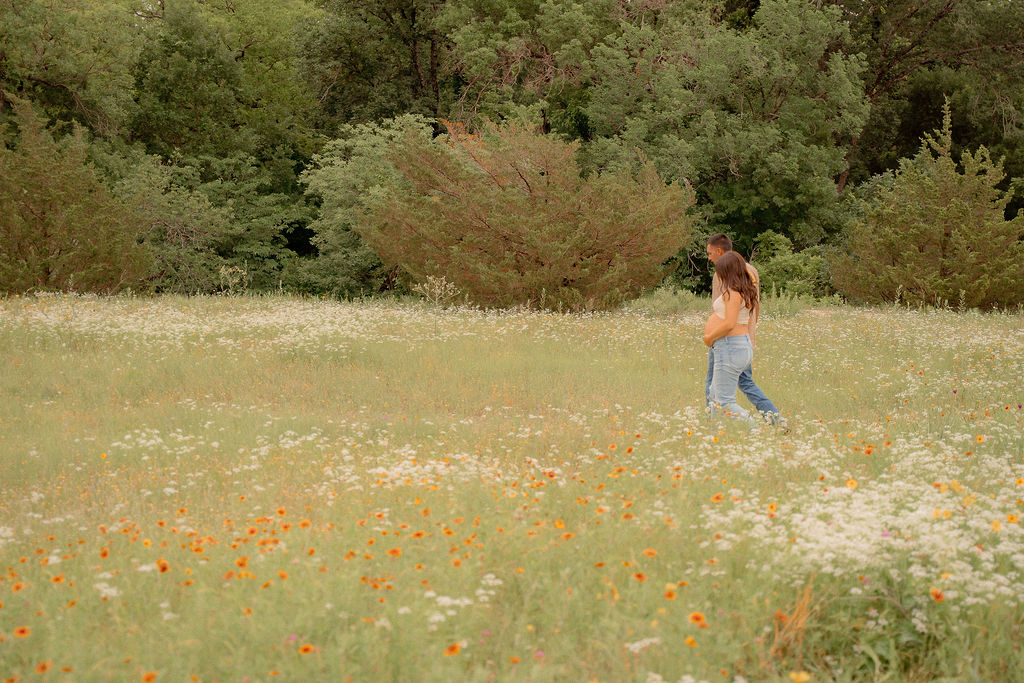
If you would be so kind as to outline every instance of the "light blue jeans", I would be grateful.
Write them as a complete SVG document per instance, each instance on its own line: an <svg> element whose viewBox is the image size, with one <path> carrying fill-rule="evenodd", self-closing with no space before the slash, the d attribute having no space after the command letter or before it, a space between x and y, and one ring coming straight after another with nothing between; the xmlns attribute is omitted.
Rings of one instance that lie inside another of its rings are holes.
<svg viewBox="0 0 1024 683"><path fill-rule="evenodd" d="M779 410L775 405L764 393L754 381L752 375L752 365L748 365L740 374L736 387L744 394L754 407L757 412L763 415L768 422L778 424L783 422ZM705 390L707 406L710 408L712 402L711 397L711 390L714 373L715 353L713 346L709 351Z"/></svg>
<svg viewBox="0 0 1024 683"><path fill-rule="evenodd" d="M714 342L710 350L709 357L713 357L713 365L709 397L712 417L718 411L723 411L727 414L754 425L754 421L749 412L736 403L736 395L740 376L751 367L753 356L753 349L748 335L737 335L722 338Z"/></svg>

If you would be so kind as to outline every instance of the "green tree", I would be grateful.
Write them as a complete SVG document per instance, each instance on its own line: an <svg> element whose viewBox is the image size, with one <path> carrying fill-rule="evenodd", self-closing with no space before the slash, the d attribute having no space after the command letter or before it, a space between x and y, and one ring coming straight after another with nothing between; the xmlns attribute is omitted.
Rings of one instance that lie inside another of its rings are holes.
<svg viewBox="0 0 1024 683"><path fill-rule="evenodd" d="M693 202L692 190L682 184L664 184L651 164L641 163L635 176L626 170L608 171L582 179L575 158L577 145L531 131L519 125L487 126L483 135L470 134L457 124L449 124L448 135L435 140L421 130L408 130L393 143L388 159L401 178L371 196L356 229L386 263L401 266L416 282L443 275L475 303L489 307L520 305L587 310L610 308L661 282L665 274L662 264L690 242L692 219L686 214Z"/></svg>
<svg viewBox="0 0 1024 683"><path fill-rule="evenodd" d="M0 121L9 110L9 94L33 101L53 120L76 121L104 136L119 135L133 110L131 82L131 69L142 42L133 26L134 18L127 1L73 0L0 0Z"/></svg>
<svg viewBox="0 0 1024 683"><path fill-rule="evenodd" d="M140 223L138 215L109 192L97 173L87 162L88 147L81 128L76 127L74 134L58 143L46 129L42 118L27 102L12 99L19 132L17 139L3 131L0 153L0 289L11 293L43 289L113 292L129 287L145 287L151 264L150 253L139 243Z"/></svg>
<svg viewBox="0 0 1024 683"><path fill-rule="evenodd" d="M432 117L447 114L455 84L444 68L449 48L448 40L436 22L447 0L315 0L320 13L314 19L307 21L301 35L302 73L316 94L320 109L319 128L333 136L339 124L372 122L410 113Z"/></svg>
<svg viewBox="0 0 1024 683"><path fill-rule="evenodd" d="M847 151L847 166L837 180L841 192L849 180L855 183L896 166L900 158L913 155L921 135L939 125L938 112L945 96L949 95L963 146L985 145L1011 155L1014 171L1024 171L1024 158L1017 160L1023 142L1019 122L1024 108L1024 7L1019 2L964 0L893 0L886 2L862 2L858 0L826 0L841 10L850 27L849 41L843 46L846 53L862 53L866 59L865 90L872 111L864 130L840 141ZM969 121L977 124L974 131L968 129ZM1007 146L1004 141L1008 138L1017 138Z"/></svg>
<svg viewBox="0 0 1024 683"><path fill-rule="evenodd" d="M837 8L820 8L801 0L775 0L761 3L748 29L736 30L708 11L664 12L658 22L625 23L620 34L596 47L589 68L589 103L586 110L597 136L585 151L591 166L601 169L639 147L668 179L688 178L693 184L708 221L708 230L729 232L742 250L749 250L755 235L768 228L781 232L802 247L817 243L839 227L834 178L843 170L845 151L836 143L860 130L867 113L858 58L841 53L848 31Z"/></svg>
<svg viewBox="0 0 1024 683"><path fill-rule="evenodd" d="M402 136L414 134L430 138L432 127L430 121L414 114L373 123L341 126L339 137L329 142L301 177L310 196L319 204L319 216L309 225L315 234L312 240L318 251L317 257L293 264L290 281L303 290L346 297L368 294L394 287L397 272L394 267L385 266L375 251L362 238L355 227L368 219L370 198L387 194L387 188L400 182L400 175L389 158L389 148Z"/></svg>
<svg viewBox="0 0 1024 683"><path fill-rule="evenodd" d="M834 255L830 268L836 289L848 298L875 303L902 300L912 303L933 305L960 301L971 307L1012 306L1024 301L1024 213L1007 222L1003 213L1011 195L997 188L1004 176L1000 164L992 162L987 148L962 153L962 172L953 158L949 107L944 108L943 127L933 135L927 135L916 158L902 161L898 170L890 178L878 182L875 195L862 201L862 217L852 223L844 250Z"/></svg>
<svg viewBox="0 0 1024 683"><path fill-rule="evenodd" d="M132 123L132 139L143 143L149 153L159 155L175 168L172 182L186 192L199 192L228 215L229 226L200 241L230 267L245 271L249 285L260 290L277 286L298 252L309 252L307 227L313 212L304 199L296 172L308 161L317 144L309 126L314 101L297 76L299 64L295 41L297 26L313 12L305 2L278 3L267 0L239 0L203 3L184 0L157 9L146 17L145 29L150 39L135 68L138 111Z"/></svg>
<svg viewBox="0 0 1024 683"><path fill-rule="evenodd" d="M822 254L824 248L820 246L811 247L798 252L793 250L792 242L785 236L772 230L767 230L759 235L754 241L754 248L750 258L758 268L762 292L770 293L775 292L793 295L823 296L828 288L828 278L825 271L825 260Z"/></svg>
<svg viewBox="0 0 1024 683"><path fill-rule="evenodd" d="M143 154L138 150L133 152L98 150L94 147L93 158L98 157L112 185L114 194L132 209L140 224L140 238L153 257L153 273L148 280L156 291L189 294L213 293L221 287L220 271L231 266L220 254L230 237L231 213L225 208L213 205L204 193L186 188L176 176L176 169L162 163L159 157Z"/></svg>
<svg viewBox="0 0 1024 683"><path fill-rule="evenodd" d="M601 0L583 3L570 0L522 0L506 2L477 2L473 0L449 0L439 20L452 43L451 67L463 83L452 113L463 121L487 117L516 117L524 111L531 111L540 118L544 128L587 140L592 134L584 107L587 99L586 69L595 47L608 37L618 32L619 22L642 11L643 1L636 8L611 0Z"/></svg>
<svg viewBox="0 0 1024 683"><path fill-rule="evenodd" d="M244 87L244 69L218 33L189 2L182 2L169 5L158 26L150 28L151 37L141 55L135 69L138 110L132 125L132 138L146 145L148 151L166 157L174 155L224 157L242 150L252 150L256 145L254 131L245 125L242 113L249 106Z"/></svg>

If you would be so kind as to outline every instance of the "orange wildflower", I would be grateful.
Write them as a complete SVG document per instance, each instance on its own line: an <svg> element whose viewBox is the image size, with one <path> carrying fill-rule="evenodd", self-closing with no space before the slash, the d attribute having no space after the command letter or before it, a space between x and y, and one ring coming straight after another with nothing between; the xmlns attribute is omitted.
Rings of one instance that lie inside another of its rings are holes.
<svg viewBox="0 0 1024 683"><path fill-rule="evenodd" d="M716 493L710 498L711 502L717 503L722 501L723 499L723 494L721 493Z"/></svg>
<svg viewBox="0 0 1024 683"><path fill-rule="evenodd" d="M940 602L944 601L944 595L942 591L936 588L932 588L930 591L930 595L932 599L936 602Z"/></svg>
<svg viewBox="0 0 1024 683"><path fill-rule="evenodd" d="M288 578L288 574L287 572L283 570L279 570L277 573L281 580L287 580Z"/></svg>
<svg viewBox="0 0 1024 683"><path fill-rule="evenodd" d="M38 664L35 668L35 672L40 674L44 673L54 666L52 661L43 661Z"/></svg>
<svg viewBox="0 0 1024 683"><path fill-rule="evenodd" d="M638 580L637 581L642 583L642 582L646 581L647 577L646 575L640 572L637 572L632 575L634 579Z"/></svg>
<svg viewBox="0 0 1024 683"><path fill-rule="evenodd" d="M283 507L279 507L276 511L279 516L285 516L286 514L286 509Z"/></svg>
<svg viewBox="0 0 1024 683"><path fill-rule="evenodd" d="M315 649L314 645L308 644L303 644L299 649L300 654L307 654L312 653Z"/></svg>
<svg viewBox="0 0 1024 683"><path fill-rule="evenodd" d="M445 649L444 654L446 656L451 656L456 655L460 652L461 648L461 644L457 642L451 644Z"/></svg>
<svg viewBox="0 0 1024 683"><path fill-rule="evenodd" d="M147 672L142 676L141 680L145 683L151 683L156 680L157 676L157 672Z"/></svg>
<svg viewBox="0 0 1024 683"><path fill-rule="evenodd" d="M247 556L241 556L234 561L235 565L241 568L247 568L249 559Z"/></svg>
<svg viewBox="0 0 1024 683"><path fill-rule="evenodd" d="M688 618L690 622L695 624L702 628L706 628L707 624L705 616L702 612L696 611L691 613Z"/></svg>
<svg viewBox="0 0 1024 683"><path fill-rule="evenodd" d="M693 637L688 635L684 640L685 644L691 647L697 647L697 642Z"/></svg>
<svg viewBox="0 0 1024 683"><path fill-rule="evenodd" d="M22 626L15 629L14 634L15 637L25 637L29 636L31 632L30 628L26 626Z"/></svg>
<svg viewBox="0 0 1024 683"><path fill-rule="evenodd" d="M11 587L11 591L15 593L19 592L25 588L26 588L26 583L19 581L14 583Z"/></svg>
<svg viewBox="0 0 1024 683"><path fill-rule="evenodd" d="M391 557L396 558L401 556L402 552L401 548L396 547L387 551L387 555Z"/></svg>
<svg viewBox="0 0 1024 683"><path fill-rule="evenodd" d="M652 548L646 548L646 549L642 551L642 554L648 557L653 557L657 555L658 554L656 550Z"/></svg>
<svg viewBox="0 0 1024 683"><path fill-rule="evenodd" d="M56 584L62 583L65 581L65 577L62 573L50 578L50 581Z"/></svg>

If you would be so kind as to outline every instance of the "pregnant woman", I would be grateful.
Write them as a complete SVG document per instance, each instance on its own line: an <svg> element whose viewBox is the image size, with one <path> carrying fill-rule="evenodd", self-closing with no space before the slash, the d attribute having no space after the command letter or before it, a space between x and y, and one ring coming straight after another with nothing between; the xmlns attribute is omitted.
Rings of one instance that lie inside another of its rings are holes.
<svg viewBox="0 0 1024 683"><path fill-rule="evenodd" d="M748 271L746 261L736 251L728 251L715 262L715 269L723 284L723 292L713 303L713 312L706 323L703 340L705 344L713 350L714 361L710 397L712 404L712 412L721 411L746 421L753 427L755 423L749 413L735 402L739 375L752 364L753 350L748 333L748 325L752 316L756 316L759 309L758 289Z"/></svg>

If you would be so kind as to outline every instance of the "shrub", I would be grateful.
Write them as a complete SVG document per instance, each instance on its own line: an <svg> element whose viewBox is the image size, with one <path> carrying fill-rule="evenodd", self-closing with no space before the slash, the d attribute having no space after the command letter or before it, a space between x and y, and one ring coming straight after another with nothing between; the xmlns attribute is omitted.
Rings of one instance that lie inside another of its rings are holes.
<svg viewBox="0 0 1024 683"><path fill-rule="evenodd" d="M387 268L354 228L368 212L367 203L400 178L388 158L389 144L408 131L430 136L430 124L420 116L408 115L398 118L367 124L342 126L340 136L327 144L322 154L315 157L312 165L300 178L308 187L307 193L320 202L319 216L308 226L314 234L310 242L318 251L317 257L293 260L288 277L289 284L303 291L349 297L391 289L395 285L394 268Z"/></svg>
<svg viewBox="0 0 1024 683"><path fill-rule="evenodd" d="M624 306L625 310L656 316L664 316L697 312L706 313L711 310L711 303L708 296L699 296L687 289L676 288L666 283L636 299L629 302Z"/></svg>
<svg viewBox="0 0 1024 683"><path fill-rule="evenodd" d="M799 252L794 252L792 242L788 237L769 229L761 234L754 240L754 253L751 257L758 269L762 290L797 296L824 296L828 284L824 272L824 260L820 247L811 247Z"/></svg>
<svg viewBox="0 0 1024 683"><path fill-rule="evenodd" d="M16 120L20 133L14 141L5 133L0 138L0 291L19 292L41 289L107 292L144 285L151 266L151 255L139 241L139 219L133 211L109 192L87 160L88 146L80 129L61 142L55 140L40 117L29 104L15 100Z"/></svg>
<svg viewBox="0 0 1024 683"><path fill-rule="evenodd" d="M217 252L217 245L222 242L230 224L230 213L227 209L215 206L202 194L175 184L172 177L172 169L159 163L157 157L145 156L134 164L114 186L114 191L139 215L143 242L153 256L154 272L150 279L153 287L159 291L186 294L212 293L223 287L221 272L229 266Z"/></svg>
<svg viewBox="0 0 1024 683"><path fill-rule="evenodd" d="M401 266L418 283L430 276L447 278L474 303L487 307L522 305L579 310L611 308L659 283L664 276L662 265L690 241L692 220L687 213L694 200L690 187L663 183L651 164L643 163L635 177L627 171L609 171L582 179L575 158L578 146L516 126L488 125L482 135L470 134L457 124L448 124L449 134L433 140L426 130L409 127L389 144L389 161L397 173L370 198L356 228L385 263Z"/></svg>
<svg viewBox="0 0 1024 683"><path fill-rule="evenodd" d="M1024 217L1020 213L1013 220L1005 221L1005 209L1012 195L997 188L1004 176L1000 163L994 164L984 146L977 153L963 152L961 173L952 158L951 123L947 104L941 131L925 136L920 152L913 160L903 160L889 182L875 182L876 195L861 202L862 215L852 222L844 252L835 254L830 264L833 284L846 297L871 303L893 302L902 296L905 302L918 305L936 305L956 301L971 307L1013 306L1024 299Z"/></svg>

